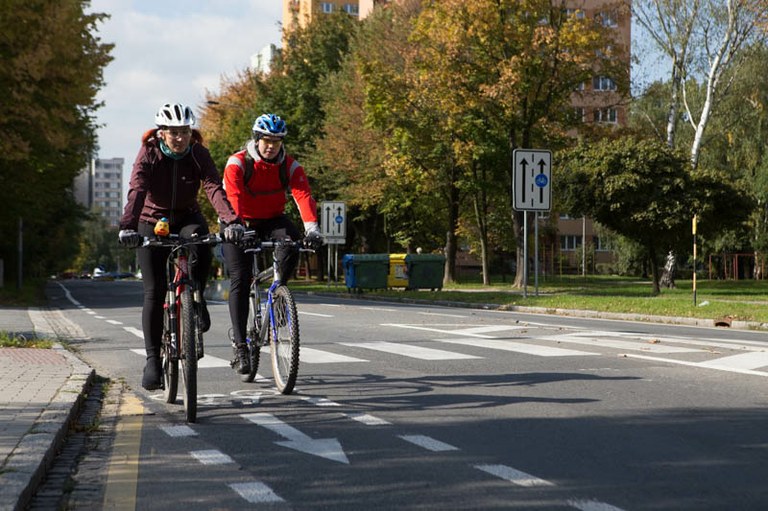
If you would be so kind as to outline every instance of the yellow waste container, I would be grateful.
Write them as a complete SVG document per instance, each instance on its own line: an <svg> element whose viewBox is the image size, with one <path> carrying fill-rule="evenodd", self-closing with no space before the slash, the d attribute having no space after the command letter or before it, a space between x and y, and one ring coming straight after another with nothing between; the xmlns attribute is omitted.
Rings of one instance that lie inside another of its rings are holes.
<svg viewBox="0 0 768 511"><path fill-rule="evenodd" d="M387 282L387 286L391 288L400 287L408 287L408 279L405 261L407 254L389 254L389 273Z"/></svg>

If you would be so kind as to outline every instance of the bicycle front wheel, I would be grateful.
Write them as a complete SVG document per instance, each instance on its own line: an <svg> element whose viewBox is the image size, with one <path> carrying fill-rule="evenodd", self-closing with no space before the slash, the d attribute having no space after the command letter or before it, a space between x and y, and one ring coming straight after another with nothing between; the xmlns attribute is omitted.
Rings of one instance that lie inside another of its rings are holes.
<svg viewBox="0 0 768 511"><path fill-rule="evenodd" d="M172 344L173 340L171 335L172 329L170 314L170 307L176 307L175 303L169 303L165 309L164 314L164 329L161 347L161 354L163 381L164 399L166 403L172 404L176 402L178 387L179 371L178 352Z"/></svg>
<svg viewBox="0 0 768 511"><path fill-rule="evenodd" d="M197 369L198 359L196 349L196 319L194 313L194 305L191 290L186 286L181 294L180 321L180 335L182 353L181 354L182 377L184 389L184 405L187 422L193 423L196 419L197 403Z"/></svg>
<svg viewBox="0 0 768 511"><path fill-rule="evenodd" d="M270 346L273 374L277 389L283 394L290 394L295 386L299 365L299 354L300 344L298 316L295 302L291 292L286 286L282 285L276 288L273 293L272 313L269 318L271 323L269 328Z"/></svg>
<svg viewBox="0 0 768 511"><path fill-rule="evenodd" d="M260 357L260 334L261 326L258 319L259 315L259 309L260 305L258 292L252 288L249 299L249 312L247 338L249 362L250 362L250 370L248 374L242 376L242 382L253 382L257 373Z"/></svg>

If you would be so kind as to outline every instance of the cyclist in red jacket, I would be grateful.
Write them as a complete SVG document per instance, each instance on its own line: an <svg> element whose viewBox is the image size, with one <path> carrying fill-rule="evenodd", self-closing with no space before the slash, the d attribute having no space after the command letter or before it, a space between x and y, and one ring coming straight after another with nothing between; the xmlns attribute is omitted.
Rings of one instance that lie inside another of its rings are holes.
<svg viewBox="0 0 768 511"><path fill-rule="evenodd" d="M256 230L260 239L302 239L299 230L285 213L288 193L297 204L303 223L306 244L315 247L322 245L322 237L319 231L316 207L304 169L299 163L286 153L283 142L288 130L285 121L275 114L264 114L257 118L252 128L253 138L244 149L230 156L224 171L224 187L230 202L247 228ZM251 369L245 339L247 318L249 310L249 290L252 274L251 256L244 253L243 249L233 244L223 244L223 252L230 278L229 308L232 325L237 371L246 375ZM287 281L295 269L299 258L298 251L278 250L274 255L278 263L283 283Z"/></svg>
<svg viewBox="0 0 768 511"><path fill-rule="evenodd" d="M207 223L201 212L197 197L201 184L225 227L221 230L226 241L235 242L241 238L244 228L226 196L217 170L208 150L202 144L202 135L194 129L195 117L190 107L178 103L174 104L167 103L160 107L155 117L156 128L146 132L142 138L142 145L133 165L126 205L120 222L119 243L128 247L140 247L144 237L152 237L155 224L162 218L168 219L170 232L187 237L194 233L202 235L209 233ZM166 260L170 249L138 248L138 259L143 277L144 295L142 321L147 360L141 385L148 390L155 390L161 387L160 347L163 325L163 306L166 289ZM192 250L197 260L193 276L202 292L205 288L212 258L210 247L194 246ZM203 301L202 317L204 332L210 327L210 317Z"/></svg>

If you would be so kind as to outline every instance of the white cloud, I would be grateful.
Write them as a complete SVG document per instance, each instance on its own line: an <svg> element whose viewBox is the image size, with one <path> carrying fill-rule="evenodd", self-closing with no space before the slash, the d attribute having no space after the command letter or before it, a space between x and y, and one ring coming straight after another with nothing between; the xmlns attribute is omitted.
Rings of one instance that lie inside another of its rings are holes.
<svg viewBox="0 0 768 511"><path fill-rule="evenodd" d="M97 123L104 126L98 130L99 158L123 157L126 161L126 182L143 132L153 126L154 113L162 103L169 101L186 103L196 108L204 101L206 91L218 91L223 77L231 77L249 66L251 56L269 44L280 45L280 27L283 3L278 0L165 0L161 2L145 0L92 0L91 11L109 14L111 18L99 25L98 35L103 42L116 44L112 54L114 59L104 71L106 85L97 96L106 105L97 111Z"/></svg>

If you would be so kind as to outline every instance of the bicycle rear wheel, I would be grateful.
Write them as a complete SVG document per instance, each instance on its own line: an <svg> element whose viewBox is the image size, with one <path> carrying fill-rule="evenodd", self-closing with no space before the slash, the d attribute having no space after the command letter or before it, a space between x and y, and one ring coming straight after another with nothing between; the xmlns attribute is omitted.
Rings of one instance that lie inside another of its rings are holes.
<svg viewBox="0 0 768 511"><path fill-rule="evenodd" d="M164 312L164 328L163 337L161 345L161 354L163 381L164 397L165 402L171 404L175 403L177 398L179 373L178 356L178 352L172 348L170 311L169 307L176 307L175 303L168 304Z"/></svg>
<svg viewBox="0 0 768 511"><path fill-rule="evenodd" d="M260 305L258 292L252 287L249 299L249 314L247 336L247 341L250 366L250 372L242 377L242 382L253 382L257 373L260 356L260 335L261 325L259 324L258 315Z"/></svg>
<svg viewBox="0 0 768 511"><path fill-rule="evenodd" d="M282 284L274 290L273 297L271 321L269 332L273 375L277 389L283 394L290 394L295 386L299 365L299 353L300 345L298 315L294 299L290 290Z"/></svg>
<svg viewBox="0 0 768 511"><path fill-rule="evenodd" d="M196 419L197 403L197 369L198 359L196 349L196 322L193 309L194 305L191 290L186 286L181 294L180 321L180 330L179 335L182 351L180 356L184 391L183 399L187 422L193 423Z"/></svg>

